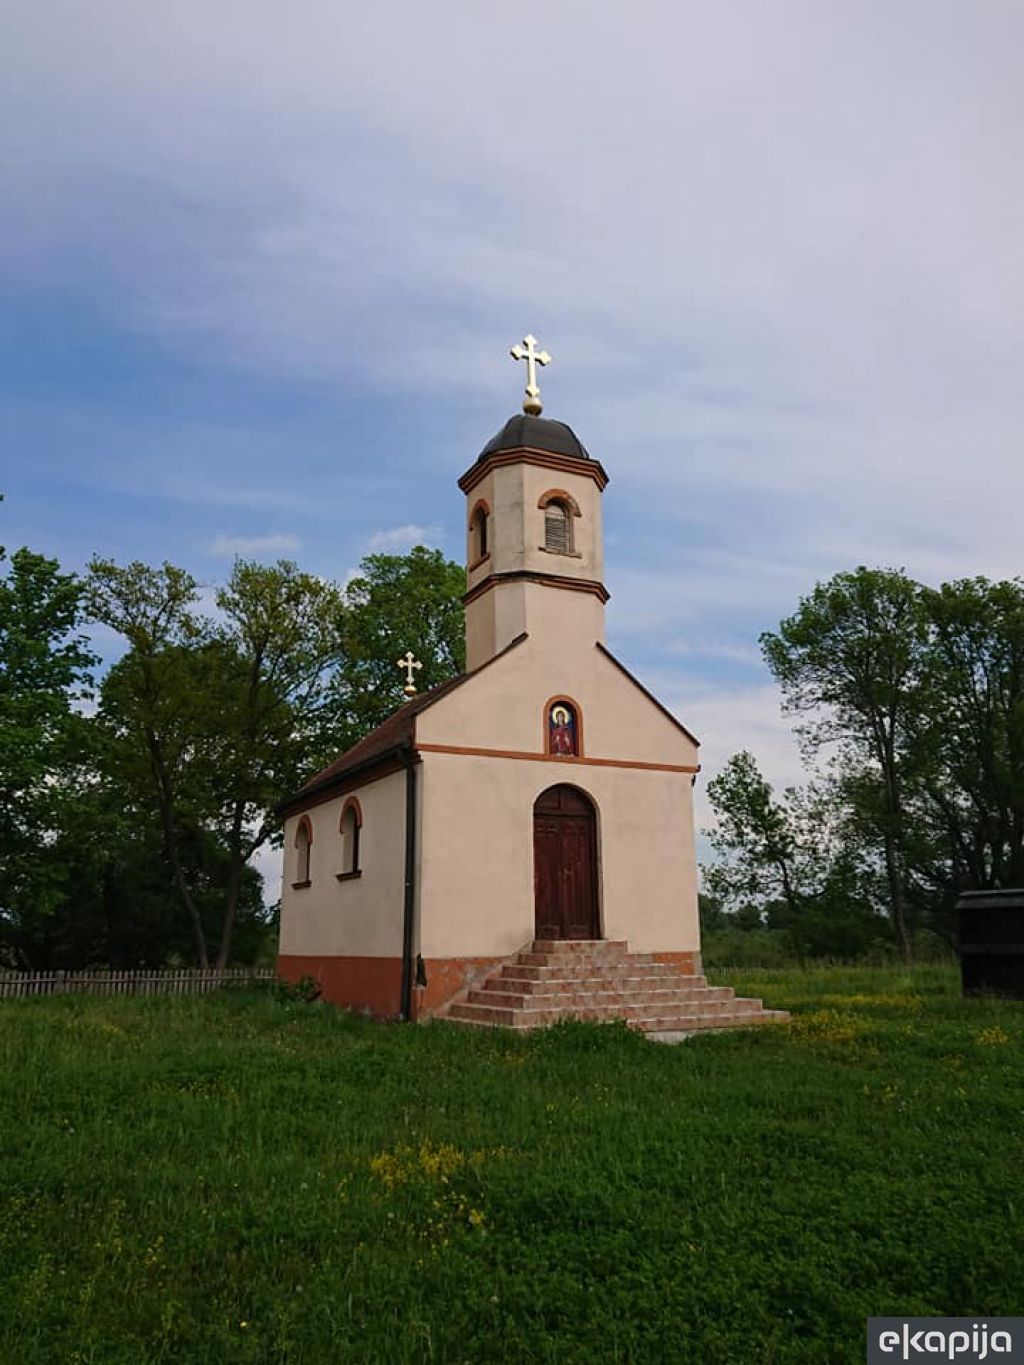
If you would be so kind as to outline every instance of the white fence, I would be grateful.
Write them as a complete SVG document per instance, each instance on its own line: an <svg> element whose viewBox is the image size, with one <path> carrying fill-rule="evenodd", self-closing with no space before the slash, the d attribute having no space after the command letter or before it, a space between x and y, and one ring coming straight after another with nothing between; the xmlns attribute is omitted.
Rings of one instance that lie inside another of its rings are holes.
<svg viewBox="0 0 1024 1365"><path fill-rule="evenodd" d="M51 971L21 972L0 970L0 999L71 993L99 995L188 995L208 992L229 984L245 984L274 980L276 974L273 968L231 968L223 970L207 969L137 969L117 971L94 969L75 971Z"/></svg>

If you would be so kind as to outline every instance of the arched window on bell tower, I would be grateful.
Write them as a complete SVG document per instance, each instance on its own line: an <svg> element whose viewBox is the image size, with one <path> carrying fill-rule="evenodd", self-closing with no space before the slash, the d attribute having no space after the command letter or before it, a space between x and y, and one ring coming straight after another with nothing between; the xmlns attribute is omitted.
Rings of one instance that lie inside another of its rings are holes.
<svg viewBox="0 0 1024 1365"><path fill-rule="evenodd" d="M467 671L475 671L523 634L563 639L571 635L603 642L606 592L602 581L603 563L601 494L608 478L600 463L591 458L568 426L528 414L510 419L458 481L464 495L466 588L464 593Z"/></svg>
<svg viewBox="0 0 1024 1365"><path fill-rule="evenodd" d="M537 503L544 515L544 535L542 547L547 553L576 556L573 524L574 518L581 515L578 503L570 494L560 489L551 489L544 493Z"/></svg>
<svg viewBox="0 0 1024 1365"><path fill-rule="evenodd" d="M553 500L545 510L545 549L555 553L571 553L571 525L567 508L561 502Z"/></svg>
<svg viewBox="0 0 1024 1365"><path fill-rule="evenodd" d="M470 518L469 533L470 537L469 554L469 567L474 567L488 557L490 551L489 536L489 507L486 501L481 499L475 504Z"/></svg>

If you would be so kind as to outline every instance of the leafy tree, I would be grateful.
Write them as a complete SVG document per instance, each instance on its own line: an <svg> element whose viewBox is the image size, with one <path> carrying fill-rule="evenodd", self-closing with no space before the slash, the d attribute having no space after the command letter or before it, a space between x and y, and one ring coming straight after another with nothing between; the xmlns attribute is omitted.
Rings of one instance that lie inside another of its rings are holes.
<svg viewBox="0 0 1024 1365"><path fill-rule="evenodd" d="M871 809L882 851L889 908L901 954L909 961L912 946L908 918L907 816L904 777L908 751L920 715L923 657L928 628L918 585L899 571L863 568L838 574L801 601L795 614L782 622L777 633L764 633L760 639L766 661L782 687L785 711L806 717L798 730L806 752L813 755L827 746L837 745L841 766L858 775L862 787L872 781L876 790Z"/></svg>
<svg viewBox="0 0 1024 1365"><path fill-rule="evenodd" d="M783 930L799 961L809 956L857 957L884 937L884 927L871 903L869 880L855 846L849 841L835 791L825 784L787 789L779 800L748 751L734 755L709 785L708 793L718 820L710 838L722 860L705 870L705 885L712 896L735 909L729 917L733 928L747 932Z"/></svg>
<svg viewBox="0 0 1024 1365"><path fill-rule="evenodd" d="M217 661L206 623L195 612L199 589L192 575L167 563L157 570L136 561L125 567L96 557L90 564L89 597L92 616L120 634L129 644L129 652L109 671L101 692L101 716L120 740L121 776L131 789L148 793L155 802L170 874L190 923L198 965L208 967L209 959L203 922L181 851L181 837L187 818L202 819L203 787L198 767L209 731L205 702L208 687L217 685ZM199 809L188 810L187 791Z"/></svg>
<svg viewBox="0 0 1024 1365"><path fill-rule="evenodd" d="M734 755L708 786L708 795L718 820L710 839L723 860L705 872L710 894L723 901L746 905L780 897L794 915L800 911L803 851L792 813L774 799L772 788L761 774L753 755L745 751Z"/></svg>
<svg viewBox="0 0 1024 1365"><path fill-rule="evenodd" d="M948 889L1024 886L1024 582L991 582L981 577L924 590L923 601L930 627L925 663L924 703L917 739L922 776L916 794L918 805L943 847Z"/></svg>
<svg viewBox="0 0 1024 1365"><path fill-rule="evenodd" d="M417 546L406 556L375 554L362 560L360 575L349 583L345 591L344 656L335 680L335 695L345 748L385 720L403 701L404 676L395 664L409 648L424 666L416 678L417 689L422 692L460 673L465 661L464 624L461 596L465 589L465 568L445 559L440 551Z"/></svg>
<svg viewBox="0 0 1024 1365"><path fill-rule="evenodd" d="M703 891L698 894L698 907L700 928L702 936L708 933L720 932L729 928L731 923L731 919L728 913L723 909L719 897L709 892Z"/></svg>
<svg viewBox="0 0 1024 1365"><path fill-rule="evenodd" d="M74 709L94 660L77 628L84 586L41 557L19 550L0 589L0 956L41 965L144 965L190 954L202 965L226 965L235 947L248 956L260 950L268 923L251 858L261 846L280 837L274 807L307 777L404 701L396 658L409 647L424 661L421 689L453 675L462 661L461 568L420 547L407 556L370 556L346 593L284 560L271 567L240 561L216 596L216 616L201 612L197 581L181 568L93 559L85 588L90 615L122 635L128 649L104 677L97 716L88 720Z"/></svg>
<svg viewBox="0 0 1024 1365"><path fill-rule="evenodd" d="M242 877L250 859L278 830L275 805L295 790L311 767L330 760L337 726L331 703L330 678L340 659L342 600L339 589L283 560L270 567L238 560L227 585L216 594L224 623L216 629L223 662L215 701L219 715L215 788L217 796L218 826L230 862L217 967L228 962Z"/></svg>
<svg viewBox="0 0 1024 1365"><path fill-rule="evenodd" d="M329 753L328 680L340 652L340 590L284 560L270 567L237 560L229 582L216 594L220 620L202 617L194 610L199 590L189 574L166 564L159 571L136 563L122 569L108 561L93 561L91 582L96 615L123 634L131 648L104 679L102 717L121 739L119 774L130 790L152 793L159 810L166 856L192 928L197 961L209 964L208 934L195 879L210 865L221 867L220 910L211 929L219 941L214 965L226 966L250 858L277 830L274 805L298 785L302 773ZM190 875L182 844L187 837L196 851L213 839L224 856L193 855Z"/></svg>
<svg viewBox="0 0 1024 1365"><path fill-rule="evenodd" d="M0 941L7 942L7 952L27 961L20 939L28 922L51 913L59 892L49 848L72 798L86 742L86 723L76 706L89 696L90 673L95 658L78 629L81 621L81 585L74 575L61 573L57 562L23 548L13 553L0 583Z"/></svg>

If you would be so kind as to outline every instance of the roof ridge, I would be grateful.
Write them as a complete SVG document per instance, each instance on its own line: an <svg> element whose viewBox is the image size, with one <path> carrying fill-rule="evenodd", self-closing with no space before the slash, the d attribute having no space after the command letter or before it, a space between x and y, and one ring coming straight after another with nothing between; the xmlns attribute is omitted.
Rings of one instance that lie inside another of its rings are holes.
<svg viewBox="0 0 1024 1365"><path fill-rule="evenodd" d="M701 743L686 726L642 683L636 677L601 641L596 641L595 645L668 719L699 748Z"/></svg>

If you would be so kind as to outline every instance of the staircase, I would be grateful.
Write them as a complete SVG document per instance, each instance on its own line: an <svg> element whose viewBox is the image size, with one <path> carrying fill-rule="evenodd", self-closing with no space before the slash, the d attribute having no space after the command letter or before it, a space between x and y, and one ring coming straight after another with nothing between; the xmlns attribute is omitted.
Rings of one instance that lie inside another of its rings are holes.
<svg viewBox="0 0 1024 1365"><path fill-rule="evenodd" d="M709 987L704 977L686 974L675 964L657 961L653 954L630 953L625 941L539 940L441 1010L440 1016L461 1024L498 1026L521 1030L544 1026L566 1018L600 1021L623 1019L632 1027L648 1033L688 1033L700 1030L751 1026L788 1019L786 1011L766 1010L759 999L737 998L730 987Z"/></svg>

